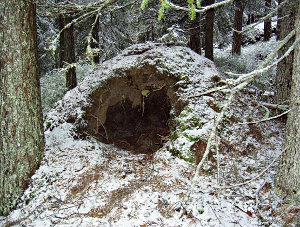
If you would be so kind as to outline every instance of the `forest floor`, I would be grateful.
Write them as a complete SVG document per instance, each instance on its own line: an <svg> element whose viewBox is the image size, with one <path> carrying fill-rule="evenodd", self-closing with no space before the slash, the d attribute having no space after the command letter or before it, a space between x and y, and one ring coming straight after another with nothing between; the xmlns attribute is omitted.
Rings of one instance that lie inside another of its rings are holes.
<svg viewBox="0 0 300 227"><path fill-rule="evenodd" d="M202 173L193 191L190 191L190 180L193 176L196 166L173 156L167 151L166 146L152 155L141 154L135 155L128 151L121 150L111 145L103 144L95 140L74 140L73 136L66 133L71 125L67 123L63 124L46 134L46 155L40 167L32 179L31 187L25 192L22 205L7 218L0 222L4 226L261 226L263 220L267 226L279 226L283 223L280 217L284 212L276 213L280 200L274 195L273 186L274 166L270 167L263 175L256 179L253 178L263 171L280 153L283 138L281 133L282 123L274 122L267 127L273 128L270 133L274 136L268 138L261 150L242 155L234 151L221 153L221 177L224 182L225 189L218 190L216 163L212 162L211 167ZM294 206L285 206L281 209L290 209ZM250 183L241 183L253 179ZM241 182L239 186L233 186Z"/></svg>
<svg viewBox="0 0 300 227"><path fill-rule="evenodd" d="M262 82L258 82L256 90L246 90L237 97L236 102L240 105L233 105L230 111L238 113L235 120L227 125L227 130L233 132L230 136L221 140L220 155L213 154L210 160L206 162L205 167L192 190L191 181L194 175L196 166L173 155L168 150L169 142L165 143L163 147L153 154L133 154L109 144L102 143L93 138L88 138L84 140L75 139L71 129L73 124L64 123L50 131L46 131L46 147L45 156L40 167L32 177L30 187L26 190L19 207L7 217L0 217L0 226L136 226L250 226L287 226L295 220L299 214L299 205L292 202L286 204L275 194L274 178L284 140L284 125L282 118L251 125L248 131L239 131L239 123L244 120L243 115L258 109L267 109L261 104L264 96L268 98L272 91L261 90L258 88ZM260 112L252 115L253 119L259 119L263 117ZM217 56L226 58L226 50L222 50ZM272 115L276 115L276 111L266 110ZM245 141L242 148L238 141Z"/></svg>

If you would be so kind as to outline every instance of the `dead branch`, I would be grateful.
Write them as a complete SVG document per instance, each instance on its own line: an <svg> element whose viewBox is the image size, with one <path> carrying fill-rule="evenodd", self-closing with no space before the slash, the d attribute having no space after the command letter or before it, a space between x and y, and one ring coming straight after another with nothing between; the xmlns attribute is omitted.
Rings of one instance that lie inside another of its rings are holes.
<svg viewBox="0 0 300 227"><path fill-rule="evenodd" d="M287 110L289 106L287 105L275 104L262 102L261 105L262 105L270 109L275 110L285 110L285 111Z"/></svg>
<svg viewBox="0 0 300 227"><path fill-rule="evenodd" d="M234 96L256 78L264 72L276 65L291 53L299 41L300 39L299 37L290 47L281 58L280 58L272 64L269 63L275 58L275 53L270 54L271 58L268 57L261 65L258 69L251 72L247 74L239 74L229 73L230 75L239 76L236 80L228 80L228 86L234 87L230 90L228 98L223 108L216 121L216 125L212 129L208 139L206 149L204 154L195 171L195 174L192 180L192 185L194 185L198 182L196 181L199 176L201 168L210 151L211 144L216 132L219 125L222 121L225 114L229 108L232 102ZM295 31L289 34L289 38L286 38L282 41L286 42L292 37ZM280 46L284 43L282 42L277 46ZM281 48L276 48L277 51Z"/></svg>
<svg viewBox="0 0 300 227"><path fill-rule="evenodd" d="M281 117L285 115L289 112L290 112L291 109L290 109L286 111L281 114L271 117L255 121L250 122L246 122L240 123L238 123L242 125L249 124L255 124L267 121L276 119Z"/></svg>

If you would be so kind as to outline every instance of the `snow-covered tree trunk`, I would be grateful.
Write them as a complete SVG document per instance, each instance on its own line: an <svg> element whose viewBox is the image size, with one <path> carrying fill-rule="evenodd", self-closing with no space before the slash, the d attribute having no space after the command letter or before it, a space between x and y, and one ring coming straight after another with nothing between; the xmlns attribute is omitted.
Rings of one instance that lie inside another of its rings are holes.
<svg viewBox="0 0 300 227"><path fill-rule="evenodd" d="M264 22L264 41L269 41L271 36L271 19L266 19ZM268 14L270 10L269 10L271 6L271 0L265 0L265 9L266 15Z"/></svg>
<svg viewBox="0 0 300 227"><path fill-rule="evenodd" d="M299 43L294 51L293 73L292 76L292 84L291 93L290 108L291 110L288 116L287 122L287 126L285 146L287 149L283 154L281 158L277 178L277 185L282 189L290 193L300 193L300 116L300 52L300 46ZM298 13L297 13L295 26L296 30L296 37L300 39L300 1L296 0L298 3Z"/></svg>
<svg viewBox="0 0 300 227"><path fill-rule="evenodd" d="M213 51L213 42L214 24L214 9L213 9L206 11L205 22L205 57L209 58L209 59L213 60L214 56ZM215 3L215 0L207 0L205 1L206 5L210 5Z"/></svg>
<svg viewBox="0 0 300 227"><path fill-rule="evenodd" d="M241 34L236 31L242 31L243 21L243 6L241 0L235 0L235 4L234 2L235 7L234 24L233 40L232 45L232 54L237 55L241 55L242 36Z"/></svg>
<svg viewBox="0 0 300 227"><path fill-rule="evenodd" d="M39 74L37 62L37 40L35 6L31 1L20 0L16 1L8 0L0 0L0 75L1 73L0 82L0 215L7 215L16 205L18 200L29 183L31 176L38 167L43 156L44 145L39 80Z"/></svg>
<svg viewBox="0 0 300 227"><path fill-rule="evenodd" d="M284 59L277 65L276 86L276 96L275 98L277 103L289 102L290 93L291 89L291 77L293 70L293 52L289 56ZM294 29L295 17L295 10L293 4L297 2L297 0L293 1L290 1L283 7L278 10L278 15L277 30L278 40L282 40ZM290 46L294 41L292 38L278 53L278 59L287 51ZM280 0L278 4L282 4L285 0Z"/></svg>

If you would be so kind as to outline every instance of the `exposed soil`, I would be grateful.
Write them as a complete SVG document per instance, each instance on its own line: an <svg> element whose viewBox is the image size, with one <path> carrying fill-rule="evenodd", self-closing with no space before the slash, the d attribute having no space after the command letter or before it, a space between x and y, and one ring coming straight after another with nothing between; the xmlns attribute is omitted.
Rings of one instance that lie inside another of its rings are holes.
<svg viewBox="0 0 300 227"><path fill-rule="evenodd" d="M88 133L97 137L101 142L113 144L118 147L123 149L132 151L135 153L152 153L161 148L168 137L171 129L170 127L173 116L170 113L172 108L179 110L181 106L176 96L174 87L176 80L167 75L156 72L154 68L150 67L142 70L136 69L126 73L126 76L118 78L113 78L95 92L92 96L93 102L93 106L88 112Z"/></svg>

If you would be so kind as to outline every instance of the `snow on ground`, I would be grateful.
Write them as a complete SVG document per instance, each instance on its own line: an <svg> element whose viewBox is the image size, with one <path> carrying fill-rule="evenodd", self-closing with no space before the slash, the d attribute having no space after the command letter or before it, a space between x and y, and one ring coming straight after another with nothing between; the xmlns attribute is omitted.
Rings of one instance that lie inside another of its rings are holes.
<svg viewBox="0 0 300 227"><path fill-rule="evenodd" d="M75 140L72 136L72 124L65 123L46 133L46 154L40 167L32 178L31 186L25 193L19 208L11 213L1 224L5 226L158 226L259 226L260 222L256 217L256 193L260 186L268 177L263 177L248 185L244 185L237 188L222 190L218 195L215 171L205 173L200 178L194 191L188 196L190 182L195 166L173 156L167 151L166 146L153 155L134 155L110 145L103 144L91 138L86 140ZM271 159L280 148L280 140L278 144L274 144L270 147L252 159L246 156L237 158L225 153L221 155L221 172L225 178L232 173L222 171L230 169L234 162L238 171L236 177L244 180L251 179L257 172L265 167L265 159ZM234 184L230 177L226 184ZM272 175L273 169L267 175ZM247 166L253 170L247 170Z"/></svg>
<svg viewBox="0 0 300 227"><path fill-rule="evenodd" d="M205 168L191 191L191 182L195 169L195 164L187 162L170 153L170 148L175 146L185 149L182 142L183 138L195 138L208 132L217 113L211 110L223 105L219 98L207 96L191 99L189 104L178 117L180 122L193 122L195 113L198 118L210 115L201 122L201 127L196 127L180 129L178 138L168 142L154 154L133 154L110 145L101 143L93 138L77 139L73 123L59 122L58 113L49 114L57 124L46 131L46 153L40 167L32 177L30 186L26 191L17 209L7 217L0 217L1 226L155 226L263 226L282 226L282 217L274 212L280 200L275 196L273 179L276 172L276 163L267 169L268 165L280 154L284 136L283 123L278 120L265 122L258 125L243 125L239 123L253 119L261 119L265 110L255 96L246 92L237 96L222 126L220 137L219 159L214 148L212 155L205 164ZM196 91L203 91L206 85L193 81L194 87L187 85L184 89L185 94L192 94ZM73 106L68 100L75 94L69 92L58 106ZM78 93L75 97L79 103L86 98ZM181 68L174 63L172 67L180 73ZM80 111L75 116L81 116L81 111L77 107L70 111ZM88 89L82 83L77 89ZM202 103L210 103L214 108L209 108ZM254 178L264 170L267 170L260 177ZM217 163L220 159L220 168L218 172ZM196 80L200 77L191 77L189 80Z"/></svg>

